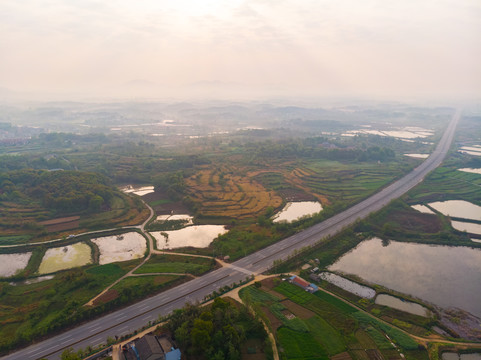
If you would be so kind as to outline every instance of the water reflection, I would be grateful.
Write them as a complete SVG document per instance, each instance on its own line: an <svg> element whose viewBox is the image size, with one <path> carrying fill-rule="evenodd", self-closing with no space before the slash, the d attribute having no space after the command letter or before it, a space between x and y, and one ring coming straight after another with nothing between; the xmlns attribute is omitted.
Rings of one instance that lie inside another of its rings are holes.
<svg viewBox="0 0 481 360"><path fill-rule="evenodd" d="M339 271L356 275L370 282L376 283L406 294L410 294L443 307L458 307L468 311L477 316L481 317L481 257L481 250L464 247L456 247L397 242L392 240L388 246L384 246L379 238L374 238L363 242L350 252L341 257L338 261L328 268L332 271Z"/></svg>

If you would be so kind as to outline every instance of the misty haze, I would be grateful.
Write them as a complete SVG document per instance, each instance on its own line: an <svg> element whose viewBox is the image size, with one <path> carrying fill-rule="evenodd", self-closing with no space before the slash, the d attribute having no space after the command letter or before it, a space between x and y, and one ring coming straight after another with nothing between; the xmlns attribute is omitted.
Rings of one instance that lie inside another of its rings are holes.
<svg viewBox="0 0 481 360"><path fill-rule="evenodd" d="M477 1L321 1L217 0L139 1L1 1L0 7L0 359L230 360L480 360L481 354L481 4Z"/></svg>

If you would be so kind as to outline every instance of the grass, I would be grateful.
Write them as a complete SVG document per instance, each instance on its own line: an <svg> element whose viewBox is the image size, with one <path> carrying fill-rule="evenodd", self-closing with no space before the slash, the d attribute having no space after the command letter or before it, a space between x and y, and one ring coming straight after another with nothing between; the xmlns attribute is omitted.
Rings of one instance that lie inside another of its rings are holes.
<svg viewBox="0 0 481 360"><path fill-rule="evenodd" d="M295 302L301 305L305 304L312 299L313 295L309 293L297 286L291 284L287 282L284 282L275 288L275 292L276 291L285 295Z"/></svg>
<svg viewBox="0 0 481 360"><path fill-rule="evenodd" d="M161 200L156 200L149 202L149 205L153 207L168 203L171 203L172 201L168 199L159 199Z"/></svg>
<svg viewBox="0 0 481 360"><path fill-rule="evenodd" d="M148 262L135 271L136 274L157 273L187 273L195 275L200 275L212 269L216 265L211 259L196 257L191 257L171 255L152 255Z"/></svg>
<svg viewBox="0 0 481 360"><path fill-rule="evenodd" d="M32 235L12 235L10 236L0 236L0 245L12 245L22 243L28 243L29 241L32 237Z"/></svg>
<svg viewBox="0 0 481 360"><path fill-rule="evenodd" d="M334 355L340 353L344 351L346 347L342 337L339 332L323 319L317 316L315 316L305 321L313 337L320 343L324 346L327 351L329 355Z"/></svg>
<svg viewBox="0 0 481 360"><path fill-rule="evenodd" d="M418 348L418 344L410 337L401 331L377 320L364 313L359 311L352 315L357 319L365 326L370 325L375 327L381 330L385 333L399 346L407 350L414 350Z"/></svg>
<svg viewBox="0 0 481 360"><path fill-rule="evenodd" d="M276 302L280 300L279 298L271 294L265 292L253 286L247 286L249 287L242 288L239 292L240 297L244 300L245 302L248 297L251 302L256 303Z"/></svg>
<svg viewBox="0 0 481 360"><path fill-rule="evenodd" d="M277 332L277 334L279 345L283 350L280 354L281 359L298 360L304 359L307 360L321 359L326 360L329 358L326 351L315 339L310 333L299 333L285 327L281 327Z"/></svg>
<svg viewBox="0 0 481 360"><path fill-rule="evenodd" d="M334 306L342 312L346 314L351 314L358 311L357 309L345 302L329 294L322 291L317 291L314 295L320 299Z"/></svg>

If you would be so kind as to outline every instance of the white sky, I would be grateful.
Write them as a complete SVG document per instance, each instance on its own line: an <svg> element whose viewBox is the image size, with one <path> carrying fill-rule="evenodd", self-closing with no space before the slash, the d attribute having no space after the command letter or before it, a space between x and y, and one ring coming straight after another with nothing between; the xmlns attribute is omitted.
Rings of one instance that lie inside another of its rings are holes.
<svg viewBox="0 0 481 360"><path fill-rule="evenodd" d="M21 91L61 91L98 94L110 91L159 91L169 89L188 92L194 82L221 82L223 89L257 90L251 94L280 93L296 96L305 95L428 96L480 98L481 92L481 0L193 0L0 0L0 87ZM145 85L125 86L134 80L145 80L154 84Z"/></svg>

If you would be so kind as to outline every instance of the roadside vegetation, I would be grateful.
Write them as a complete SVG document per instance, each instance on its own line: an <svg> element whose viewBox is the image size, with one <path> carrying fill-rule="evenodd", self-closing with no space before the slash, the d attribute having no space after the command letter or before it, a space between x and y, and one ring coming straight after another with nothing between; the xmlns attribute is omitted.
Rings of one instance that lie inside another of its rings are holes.
<svg viewBox="0 0 481 360"><path fill-rule="evenodd" d="M247 359L272 359L272 348L262 324L249 313L247 307L228 298L216 298L211 305L207 305L203 307L189 304L182 309L176 310L170 318L165 327L176 341L186 359L230 359L234 360Z"/></svg>

